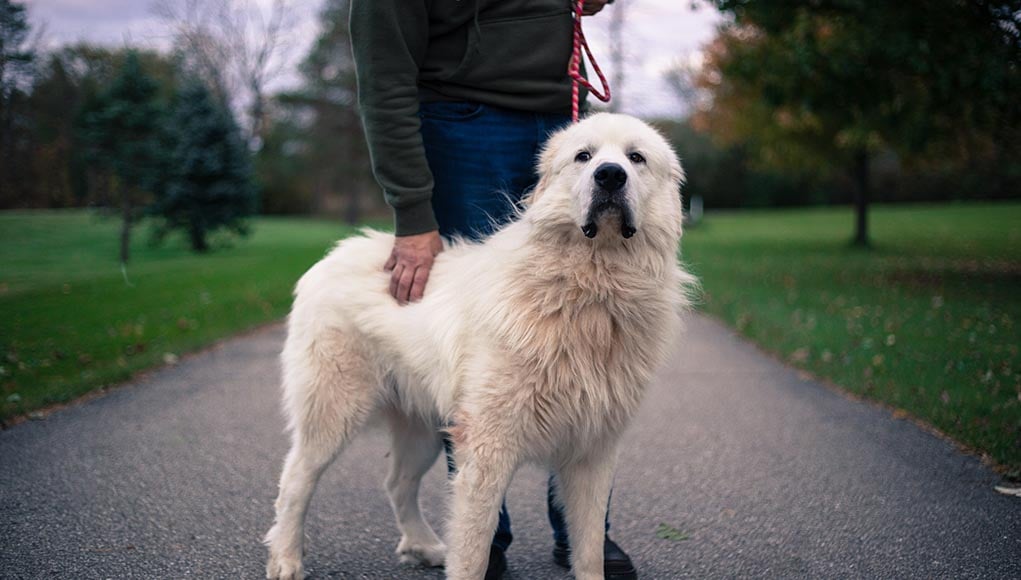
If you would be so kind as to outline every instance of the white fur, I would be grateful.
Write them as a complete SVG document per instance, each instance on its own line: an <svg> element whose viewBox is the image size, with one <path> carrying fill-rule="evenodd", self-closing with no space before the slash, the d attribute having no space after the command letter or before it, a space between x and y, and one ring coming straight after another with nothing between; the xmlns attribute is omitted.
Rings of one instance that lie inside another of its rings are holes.
<svg viewBox="0 0 1021 580"><path fill-rule="evenodd" d="M442 565L446 548L419 512L418 483L440 452L440 430L446 427L455 443L457 464L445 565L448 579L475 579L483 577L500 502L518 465L529 460L554 471L565 510L577 579L602 579L603 526L619 436L638 407L646 387L671 342L693 278L681 269L676 258L681 230L680 165L665 140L647 125L631 117L601 114L567 128L551 138L540 159L540 182L518 218L482 243L451 242L435 261L423 300L402 308L388 293L388 274L381 270L394 242L391 235L371 231L343 241L299 280L283 353L284 408L293 440L281 478L275 523L265 538L270 550L267 578L302 578L304 515L319 476L345 444L367 423L382 417L393 436L392 470L386 484L402 536L397 549L401 561ZM589 240L581 232L592 196L594 169L604 162L620 163L628 173L626 198L633 211L636 235L624 240L615 213L604 216L597 236ZM583 148L593 155L588 163L574 160ZM627 155L639 151L648 162L634 164Z"/></svg>

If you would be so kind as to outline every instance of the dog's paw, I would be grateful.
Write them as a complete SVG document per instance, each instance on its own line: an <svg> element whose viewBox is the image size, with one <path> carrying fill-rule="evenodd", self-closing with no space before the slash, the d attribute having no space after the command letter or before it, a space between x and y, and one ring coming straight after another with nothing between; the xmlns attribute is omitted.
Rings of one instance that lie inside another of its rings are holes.
<svg viewBox="0 0 1021 580"><path fill-rule="evenodd" d="M300 557L288 557L276 555L271 555L267 563L266 572L266 578L269 580L303 580L305 575L301 559Z"/></svg>
<svg viewBox="0 0 1021 580"><path fill-rule="evenodd" d="M438 567L444 565L446 551L446 547L442 542L428 543L414 540L404 537L398 545L396 552L402 564L423 565L429 567Z"/></svg>

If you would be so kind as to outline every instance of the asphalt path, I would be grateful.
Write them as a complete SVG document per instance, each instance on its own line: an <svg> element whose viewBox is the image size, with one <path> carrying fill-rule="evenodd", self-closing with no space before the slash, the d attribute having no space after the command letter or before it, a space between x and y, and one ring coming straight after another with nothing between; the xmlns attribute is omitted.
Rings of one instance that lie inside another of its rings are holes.
<svg viewBox="0 0 1021 580"><path fill-rule="evenodd" d="M673 358L660 375L624 443L613 496L611 535L633 555L643 579L711 578L1021 578L1021 500L995 493L998 475L951 444L884 410L847 398L778 363L707 318L693 316ZM278 359L284 330L278 325L222 344L92 400L0 432L0 578L260 578L266 553L259 540L270 524L277 478L287 443L278 406ZM442 578L441 571L399 565L393 552L398 536L382 486L388 449L385 434L376 431L359 438L325 474L309 516L306 567L314 578ZM526 467L516 477L508 498L516 537L509 553L509 580L569 578L550 560L552 543L545 517L545 474ZM444 513L445 477L440 461L425 479L423 501L428 518L439 525Z"/></svg>

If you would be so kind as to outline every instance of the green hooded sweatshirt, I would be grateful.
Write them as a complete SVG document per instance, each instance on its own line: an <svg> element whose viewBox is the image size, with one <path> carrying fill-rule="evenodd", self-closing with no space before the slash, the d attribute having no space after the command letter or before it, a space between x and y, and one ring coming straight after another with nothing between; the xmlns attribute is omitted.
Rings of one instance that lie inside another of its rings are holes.
<svg viewBox="0 0 1021 580"><path fill-rule="evenodd" d="M409 235L427 232L438 228L431 206L433 179L426 160L420 130L419 103L434 101L469 101L511 109L534 112L569 113L571 106L571 84L567 72L573 44L572 0L353 0L350 24L361 112L375 177L383 189L387 202L394 208L396 235Z"/></svg>

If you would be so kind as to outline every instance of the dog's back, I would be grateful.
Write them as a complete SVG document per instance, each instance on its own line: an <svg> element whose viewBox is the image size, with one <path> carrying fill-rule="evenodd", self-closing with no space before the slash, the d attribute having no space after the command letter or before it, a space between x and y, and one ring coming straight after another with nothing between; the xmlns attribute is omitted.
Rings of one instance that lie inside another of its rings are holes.
<svg viewBox="0 0 1021 580"><path fill-rule="evenodd" d="M482 334L477 310L493 307L497 288L505 279L493 262L498 261L500 242L492 239L483 244L461 242L449 243L433 264L427 292L420 302L400 306L388 292L389 274L382 269L393 245L393 236L367 228L359 235L344 240L302 277L296 286L283 360L286 378L288 369L307 365L306 357L325 341L343 335L361 346L378 378L382 396L392 395L397 388L401 405L406 411L443 421L452 413L455 395L464 376L468 345L478 351ZM284 390L306 388L299 382L293 385L285 379Z"/></svg>

